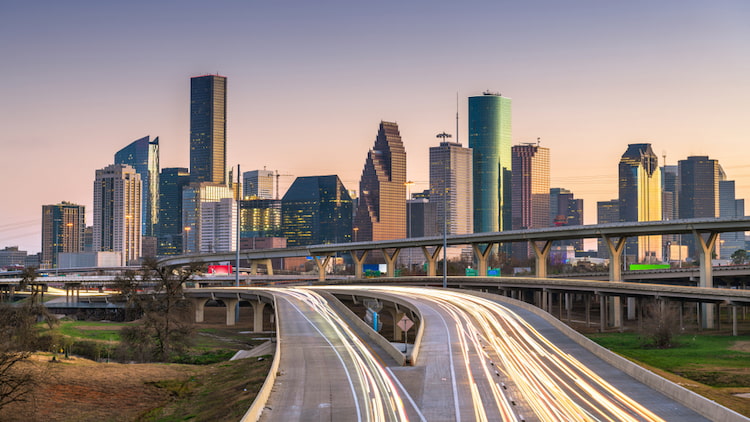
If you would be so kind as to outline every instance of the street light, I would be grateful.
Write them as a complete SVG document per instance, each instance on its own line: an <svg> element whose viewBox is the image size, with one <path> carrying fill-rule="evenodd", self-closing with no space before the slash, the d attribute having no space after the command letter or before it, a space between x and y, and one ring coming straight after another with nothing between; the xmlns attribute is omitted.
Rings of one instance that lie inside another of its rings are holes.
<svg viewBox="0 0 750 422"><path fill-rule="evenodd" d="M190 253L189 244L189 235L191 228L190 226L186 226L185 228L184 226L185 240L183 245L183 249L185 253Z"/></svg>
<svg viewBox="0 0 750 422"><path fill-rule="evenodd" d="M409 205L410 205L409 201L411 198L411 186L416 182L408 181L404 183L407 187L407 200L406 204L407 208L408 224L407 223L408 229L408 238L411 239L412 237L412 227L411 223L412 219L412 210ZM411 269L412 261L411 259L413 250L409 248L408 263L409 274L411 274Z"/></svg>
<svg viewBox="0 0 750 422"><path fill-rule="evenodd" d="M447 201L448 185L447 171L444 165L443 172L443 187L442 191L443 199L443 267L443 288L447 288ZM445 132L443 132L435 136L441 139L441 142L445 142L446 138L451 138L451 135Z"/></svg>

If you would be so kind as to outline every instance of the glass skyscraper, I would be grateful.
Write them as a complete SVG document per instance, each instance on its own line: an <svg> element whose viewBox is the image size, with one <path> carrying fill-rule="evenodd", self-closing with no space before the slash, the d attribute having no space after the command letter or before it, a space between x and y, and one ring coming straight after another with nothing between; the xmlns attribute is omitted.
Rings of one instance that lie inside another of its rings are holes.
<svg viewBox="0 0 750 422"><path fill-rule="evenodd" d="M299 246L319 244L350 242L352 233L352 202L351 197L338 176L334 175L322 176L298 177L290 187L281 201L282 213L282 236L287 239L287 246Z"/></svg>
<svg viewBox="0 0 750 422"><path fill-rule="evenodd" d="M123 164L113 164L97 171L93 189L94 210L93 241L93 251L120 252L120 265L124 266L133 264L141 257L142 237L141 211L142 187L140 176L131 166Z"/></svg>
<svg viewBox="0 0 750 422"><path fill-rule="evenodd" d="M473 224L475 233L509 230L511 226L511 176L512 170L511 147L511 99L503 97L499 94L485 92L483 96L469 97L469 146L473 151L473 198L474 213Z"/></svg>
<svg viewBox="0 0 750 422"><path fill-rule="evenodd" d="M83 251L84 243L85 217L85 207L67 202L54 205L44 205L42 215L42 236L41 263L44 268L58 268L59 262L58 257L60 253L77 253Z"/></svg>
<svg viewBox="0 0 750 422"><path fill-rule="evenodd" d="M629 144L619 163L618 171L619 179L619 207L620 221L630 222L647 221L660 221L662 217L662 190L661 170L658 164L658 158L648 142L639 144ZM663 255L662 248L662 240L660 234L650 236L640 236L635 240L628 239L625 250L626 262L660 262Z"/></svg>
<svg viewBox="0 0 750 422"><path fill-rule="evenodd" d="M373 149L369 150L360 181L359 201L354 225L357 231L357 241L370 241L400 239L406 238L406 152L396 123L381 121Z"/></svg>
<svg viewBox="0 0 750 422"><path fill-rule="evenodd" d="M444 218L447 217L446 224L447 234L468 234L473 232L472 219L473 215L472 156L472 149L463 147L460 143L442 142L436 147L430 147L429 151L430 165L430 201L436 209L436 222L439 229L438 233L442 233L444 225Z"/></svg>
<svg viewBox="0 0 750 422"><path fill-rule="evenodd" d="M211 182L226 185L226 77L215 75L206 75L198 77L191 78L190 133L190 170L191 182Z"/></svg>
<svg viewBox="0 0 750 422"><path fill-rule="evenodd" d="M152 140L147 136L133 142L116 153L114 159L114 164L126 164L134 168L141 178L143 198L141 202L142 210L142 236L156 236L157 225L159 218L159 138L157 137Z"/></svg>
<svg viewBox="0 0 750 422"><path fill-rule="evenodd" d="M187 168L166 168L161 170L159 195L160 201L157 255L177 255L182 253L183 249L183 243L182 204L182 196L183 188L189 184L189 172Z"/></svg>

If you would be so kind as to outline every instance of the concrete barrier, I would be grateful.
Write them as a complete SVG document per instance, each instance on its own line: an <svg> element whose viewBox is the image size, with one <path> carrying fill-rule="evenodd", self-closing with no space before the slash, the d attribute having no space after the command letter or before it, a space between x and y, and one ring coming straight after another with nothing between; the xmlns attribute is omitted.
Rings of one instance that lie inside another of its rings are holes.
<svg viewBox="0 0 750 422"><path fill-rule="evenodd" d="M332 294L327 292L318 291L329 303L337 311L353 322L357 327L365 332L369 338L381 347L390 356L399 364L403 366L406 361L406 357L403 352L394 346L394 345L373 329L351 310L347 307Z"/></svg>
<svg viewBox="0 0 750 422"><path fill-rule="evenodd" d="M281 336L278 311L276 304L276 298L273 297L276 327L276 348L271 367L265 381L252 404L241 420L243 422L257 422L261 415L265 407L277 377L279 369L281 353Z"/></svg>
<svg viewBox="0 0 750 422"><path fill-rule="evenodd" d="M497 302L505 302L527 310L541 317L585 349L609 364L627 374L635 379L713 421L733 422L750 421L750 419L709 399L691 391L660 376L618 355L590 340L550 314L528 303L502 296L483 292L464 290L456 290L464 293L468 293Z"/></svg>

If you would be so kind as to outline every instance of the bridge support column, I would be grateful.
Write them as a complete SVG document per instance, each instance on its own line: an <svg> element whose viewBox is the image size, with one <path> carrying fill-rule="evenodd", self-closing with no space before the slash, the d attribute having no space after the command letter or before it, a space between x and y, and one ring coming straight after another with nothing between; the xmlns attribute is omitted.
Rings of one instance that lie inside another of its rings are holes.
<svg viewBox="0 0 750 422"><path fill-rule="evenodd" d="M358 254L356 250L352 250L354 251L349 251L353 261L355 276L356 279L363 279L363 265L369 251L367 250L362 251L361 258Z"/></svg>
<svg viewBox="0 0 750 422"><path fill-rule="evenodd" d="M266 303L261 301L257 301L255 302L251 302L253 310L253 314L254 318L253 323L253 332L258 333L263 331L263 313Z"/></svg>
<svg viewBox="0 0 750 422"><path fill-rule="evenodd" d="M392 254L386 249L380 249L386 261L387 267L387 277L395 277L396 263L399 253L400 255L401 248L395 248Z"/></svg>
<svg viewBox="0 0 750 422"><path fill-rule="evenodd" d="M195 314L195 322L200 323L204 321L204 310L207 300L199 298L197 299L191 299L191 302L194 308Z"/></svg>
<svg viewBox="0 0 750 422"><path fill-rule="evenodd" d="M709 288L713 288L712 268L711 261L712 255L718 235L716 232L709 233L705 240L701 233L693 229L693 234L695 239L695 243L699 252L700 274L700 282L699 287ZM702 306L702 316L704 329L715 329L715 321L716 305L711 303L704 303Z"/></svg>
<svg viewBox="0 0 750 422"><path fill-rule="evenodd" d="M599 295L600 315L600 327L599 332L604 332L607 328L606 324L607 318L606 319L607 303L607 296L603 295Z"/></svg>
<svg viewBox="0 0 750 422"><path fill-rule="evenodd" d="M488 259L494 246L494 243L487 243L487 244L472 244L472 248L474 253L474 256L477 262L477 275L482 277L486 277L488 273ZM484 249L481 248L484 245Z"/></svg>
<svg viewBox="0 0 750 422"><path fill-rule="evenodd" d="M432 253L430 253L426 246L422 246L421 248L428 264L427 275L430 276L436 276L437 274L436 269L437 259L442 249L442 245L438 245Z"/></svg>
<svg viewBox="0 0 750 422"><path fill-rule="evenodd" d="M733 304L729 306L731 306L732 322L732 335L734 336L738 336L737 314L737 306Z"/></svg>
<svg viewBox="0 0 750 422"><path fill-rule="evenodd" d="M237 312L239 301L238 299L234 299L222 298L221 300L225 303L226 309L226 326L233 326L236 324L237 316Z"/></svg>
<svg viewBox="0 0 750 422"><path fill-rule="evenodd" d="M314 261L318 269L319 281L325 281L326 277L326 271L325 273L326 268L332 257L331 255L326 255L323 261L320 260L320 257L317 256L313 256Z"/></svg>
<svg viewBox="0 0 750 422"><path fill-rule="evenodd" d="M631 321L636 319L636 299L633 297L628 297L627 300L627 319Z"/></svg>
<svg viewBox="0 0 750 422"><path fill-rule="evenodd" d="M547 289L542 289L541 296L541 307L543 311L549 312L548 301L548 297L549 293L548 293Z"/></svg>
<svg viewBox="0 0 750 422"><path fill-rule="evenodd" d="M537 243L537 241L530 240L529 243L530 243L535 254L536 262L535 264L536 268L536 278L547 278L547 261L552 244L552 241L543 241L543 246L540 248Z"/></svg>
<svg viewBox="0 0 750 422"><path fill-rule="evenodd" d="M271 259L267 258L268 259L257 259L251 260L251 270L250 275L257 275L258 264L266 266L266 271L267 275L273 275L273 269Z"/></svg>
<svg viewBox="0 0 750 422"><path fill-rule="evenodd" d="M584 295L585 307L585 311L586 327L590 329L591 322L590 318L591 302L591 298L590 294L586 293Z"/></svg>

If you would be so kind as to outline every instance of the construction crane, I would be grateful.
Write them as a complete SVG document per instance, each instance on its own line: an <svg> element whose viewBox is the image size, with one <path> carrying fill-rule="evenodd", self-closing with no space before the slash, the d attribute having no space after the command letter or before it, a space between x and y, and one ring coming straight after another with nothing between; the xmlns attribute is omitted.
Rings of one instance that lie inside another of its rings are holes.
<svg viewBox="0 0 750 422"><path fill-rule="evenodd" d="M281 174L277 171L279 170L275 170L276 184L276 200L280 199L279 196L279 178L282 176L294 176L291 174Z"/></svg>

